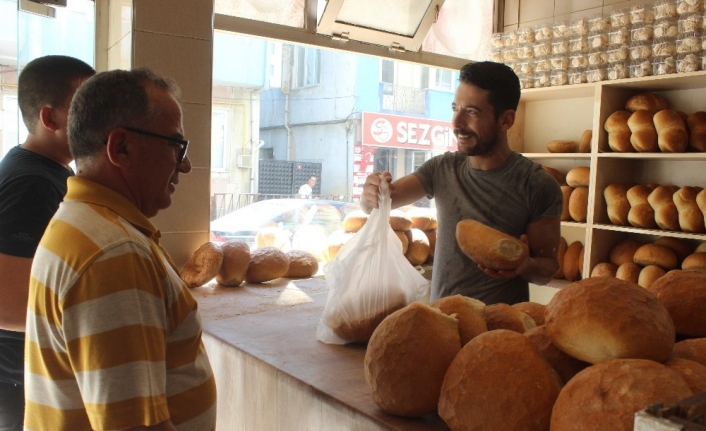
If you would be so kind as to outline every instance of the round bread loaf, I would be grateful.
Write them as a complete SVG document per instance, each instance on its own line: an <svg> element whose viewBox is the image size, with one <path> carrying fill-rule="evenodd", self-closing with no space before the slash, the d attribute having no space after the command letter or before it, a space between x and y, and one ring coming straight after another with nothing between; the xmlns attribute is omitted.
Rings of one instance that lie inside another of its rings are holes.
<svg viewBox="0 0 706 431"><path fill-rule="evenodd" d="M706 112L702 111L697 111L688 116L687 121L689 132L689 150L695 152L706 152Z"/></svg>
<svg viewBox="0 0 706 431"><path fill-rule="evenodd" d="M430 306L440 309L445 314L450 315L454 315L458 321L458 329L460 336L462 346L467 343L478 335L488 331L485 316L485 304L479 300L461 295L451 296L440 298L430 303Z"/></svg>
<svg viewBox="0 0 706 431"><path fill-rule="evenodd" d="M419 229L423 231L434 229L436 228L436 213L433 209L427 208L416 207L406 212L412 221L412 228Z"/></svg>
<svg viewBox="0 0 706 431"><path fill-rule="evenodd" d="M638 283L640 273L643 267L633 262L625 262L619 266L616 272L616 278L636 284Z"/></svg>
<svg viewBox="0 0 706 431"><path fill-rule="evenodd" d="M630 209L628 213L628 222L633 226L643 228L654 228L656 225L653 207L649 203L648 198L653 189L653 188L648 185L636 185L627 190L626 196L630 205Z"/></svg>
<svg viewBox="0 0 706 431"><path fill-rule="evenodd" d="M615 264L608 262L601 262L596 265L591 272L591 277L616 277L617 272L618 268Z"/></svg>
<svg viewBox="0 0 706 431"><path fill-rule="evenodd" d="M310 224L298 227L292 238L292 249L305 251L313 255L317 261L325 261L328 245L328 235L324 226L316 224Z"/></svg>
<svg viewBox="0 0 706 431"><path fill-rule="evenodd" d="M702 233L706 230L704 223L704 216L696 201L696 196L703 190L699 187L693 187L685 186L676 191L673 196L673 201L677 208L679 215L679 224L682 231L693 233Z"/></svg>
<svg viewBox="0 0 706 431"><path fill-rule="evenodd" d="M282 277L287 272L289 264L289 260L286 254L278 248L272 247L265 247L252 250L250 262L245 277L246 283L262 283Z"/></svg>
<svg viewBox="0 0 706 431"><path fill-rule="evenodd" d="M671 358L680 358L694 361L702 365L706 366L706 338L696 338L679 341L675 343Z"/></svg>
<svg viewBox="0 0 706 431"><path fill-rule="evenodd" d="M573 168L567 172L566 181L569 186L575 187L588 186L590 182L590 168L586 166L579 166Z"/></svg>
<svg viewBox="0 0 706 431"><path fill-rule="evenodd" d="M582 186L578 186L572 191L569 201L569 210L572 220L579 222L586 222L588 211L588 187Z"/></svg>
<svg viewBox="0 0 706 431"><path fill-rule="evenodd" d="M628 238L617 243L611 250L609 258L609 261L619 267L625 263L634 263L634 254L643 244L642 242Z"/></svg>
<svg viewBox="0 0 706 431"><path fill-rule="evenodd" d="M621 153L628 152L636 152L630 142L631 132L627 122L631 115L631 112L620 110L612 113L607 119L604 125L604 129L608 134L608 145L612 151Z"/></svg>
<svg viewBox="0 0 706 431"><path fill-rule="evenodd" d="M651 244L645 244L636 250L633 257L634 262L642 266L655 265L667 270L678 268L678 260L676 254L669 248L653 243Z"/></svg>
<svg viewBox="0 0 706 431"><path fill-rule="evenodd" d="M565 184L565 180L566 176L563 173L556 169L549 166L543 165L542 166L543 170L548 173L561 185Z"/></svg>
<svg viewBox="0 0 706 431"><path fill-rule="evenodd" d="M542 325L527 331L523 334L533 342L540 352L558 374L564 384L579 372L591 364L578 360L563 352L554 345L547 334L546 327Z"/></svg>
<svg viewBox="0 0 706 431"><path fill-rule="evenodd" d="M220 268L216 276L216 281L222 285L232 287L239 286L243 281L249 265L250 259L250 249L247 243L241 240L230 240L220 245L223 255L223 260Z"/></svg>
<svg viewBox="0 0 706 431"><path fill-rule="evenodd" d="M666 270L661 267L656 265L648 265L642 268L638 277L638 285L644 288L648 288L653 282L661 277L666 274Z"/></svg>
<svg viewBox="0 0 706 431"><path fill-rule="evenodd" d="M706 337L706 271L696 271L674 270L659 278L647 288L667 309L674 323L676 333L694 337Z"/></svg>
<svg viewBox="0 0 706 431"><path fill-rule="evenodd" d="M629 224L628 220L628 216L630 209L630 204L627 198L627 191L634 185L630 184L609 184L604 190L604 197L606 201L608 217L612 224L624 226Z"/></svg>
<svg viewBox="0 0 706 431"><path fill-rule="evenodd" d="M578 147L577 143L573 141L569 140L552 140L547 143L547 148L548 152L553 153L574 153L577 151Z"/></svg>
<svg viewBox="0 0 706 431"><path fill-rule="evenodd" d="M561 190L563 199L562 204L563 204L562 211L560 218L561 221L573 221L570 210L570 198L574 188L570 186L566 185L560 185Z"/></svg>
<svg viewBox="0 0 706 431"><path fill-rule="evenodd" d="M457 223L456 230L456 238L461 251L472 260L481 265L498 270L513 270L523 263L529 254L528 247L520 240L483 224L475 220L465 219Z"/></svg>
<svg viewBox="0 0 706 431"><path fill-rule="evenodd" d="M690 243L685 240L681 238L669 237L660 237L654 241L654 244L666 247L670 249L674 252L677 257L679 264L688 256L693 253L693 247Z"/></svg>
<svg viewBox="0 0 706 431"><path fill-rule="evenodd" d="M412 227L412 219L408 214L403 211L398 209L393 209L395 210L391 210L389 219L390 225L394 231L409 231Z"/></svg>
<svg viewBox="0 0 706 431"><path fill-rule="evenodd" d="M424 231L425 235L426 235L429 242L429 255L425 263L429 263L433 262L434 255L437 235L437 229L432 229L434 230L430 230Z"/></svg>
<svg viewBox="0 0 706 431"><path fill-rule="evenodd" d="M464 346L454 359L448 369L442 386L438 409L439 415L452 430L505 430L546 431L549 427L552 407L561 389L561 379L528 338L515 332L506 330L496 330L481 334Z"/></svg>
<svg viewBox="0 0 706 431"><path fill-rule="evenodd" d="M528 302L524 302L513 304L512 307L522 312L530 317L535 322L536 326L544 325L544 313L546 305L530 301L526 301Z"/></svg>
<svg viewBox="0 0 706 431"><path fill-rule="evenodd" d="M327 252L325 255L325 262L329 262L333 261L341 247L354 236L354 233L342 230L338 230L331 233L327 239L328 243Z"/></svg>
<svg viewBox="0 0 706 431"><path fill-rule="evenodd" d="M654 211L655 221L660 228L666 230L679 231L680 229L678 212L672 198L673 194L680 188L676 186L670 186L660 185L653 190L648 196L648 202Z"/></svg>
<svg viewBox="0 0 706 431"><path fill-rule="evenodd" d="M563 268L565 256L568 246L566 239L564 237L560 237L560 239L557 254L557 259L559 264L559 268L556 274L554 274L554 278L564 278Z"/></svg>
<svg viewBox="0 0 706 431"><path fill-rule="evenodd" d="M460 350L461 346L457 320L435 308L417 302L413 303L387 316L374 331L367 346L364 362L364 375L374 401L384 413L402 416L419 416L429 413L436 412L441 388L447 369Z"/></svg>
<svg viewBox="0 0 706 431"><path fill-rule="evenodd" d="M682 153L686 151L689 143L689 137L685 122L677 111L668 109L664 109L654 114L653 120L658 136L658 146L661 151L667 153Z"/></svg>
<svg viewBox="0 0 706 431"><path fill-rule="evenodd" d="M309 278L314 276L318 271L318 261L312 254L302 250L291 250L285 253L289 261L289 265L287 271L282 277L289 278Z"/></svg>
<svg viewBox="0 0 706 431"><path fill-rule="evenodd" d="M407 253L410 237L411 239L411 232L409 231L394 231L394 232L400 241L402 246L402 251L403 255Z"/></svg>
<svg viewBox="0 0 706 431"><path fill-rule="evenodd" d="M706 366L700 364L694 361L680 358L671 358L663 364L679 374L695 395L706 390Z"/></svg>
<svg viewBox="0 0 706 431"><path fill-rule="evenodd" d="M668 367L653 361L641 359L617 359L588 367L573 377L562 390L555 403L552 414L550 431L565 431L569 430L582 431L632 431L635 413L659 401L669 405L691 395L691 391L679 374Z"/></svg>
<svg viewBox="0 0 706 431"><path fill-rule="evenodd" d="M640 93L629 98L626 102L625 109L630 112L634 112L638 110L645 110L654 115L655 114L660 111L668 108L667 100L662 97L653 93Z"/></svg>
<svg viewBox="0 0 706 431"><path fill-rule="evenodd" d="M571 281L577 281L580 277L580 266L584 263L579 261L579 257L583 249L583 244L579 241L573 241L568 247L564 257L563 268L564 279Z"/></svg>
<svg viewBox="0 0 706 431"><path fill-rule="evenodd" d="M642 358L662 362L669 357L675 338L674 324L667 310L662 303L644 289L634 284L610 277L595 277L575 282L557 292L547 305L545 313L545 325L553 343L564 352L578 359L594 364L618 358Z"/></svg>
<svg viewBox="0 0 706 431"><path fill-rule="evenodd" d="M430 246L428 237L422 230L412 228L408 231L411 238L410 237L408 248L405 256L410 263L414 266L423 264L428 258L430 251Z"/></svg>
<svg viewBox="0 0 706 431"><path fill-rule="evenodd" d="M276 226L268 226L260 229L255 238L255 248L274 247L283 251L291 250L291 246L289 238L290 236L288 232L281 228Z"/></svg>
<svg viewBox="0 0 706 431"><path fill-rule="evenodd" d="M346 215L343 221L343 230L347 232L356 233L366 223L368 218L368 214L361 210L356 210Z"/></svg>
<svg viewBox="0 0 706 431"><path fill-rule="evenodd" d="M592 130L588 129L583 132L580 138L578 148L578 153L590 153L591 151Z"/></svg>
<svg viewBox="0 0 706 431"><path fill-rule="evenodd" d="M485 319L489 330L505 329L520 333L524 333L528 330L537 327L536 323L530 316L516 308L504 303L499 303L485 306Z"/></svg>
<svg viewBox="0 0 706 431"><path fill-rule="evenodd" d="M633 112L627 122L631 132L630 142L634 149L639 152L657 152L659 151L657 131L653 122L653 114L645 110L638 110Z"/></svg>
<svg viewBox="0 0 706 431"><path fill-rule="evenodd" d="M215 277L221 267L223 260L223 252L218 244L212 242L208 242L201 245L192 255L181 271L180 276L187 286L191 288L200 287Z"/></svg>
<svg viewBox="0 0 706 431"><path fill-rule="evenodd" d="M706 252L695 252L685 258L681 265L681 269L685 270L702 269L706 269Z"/></svg>

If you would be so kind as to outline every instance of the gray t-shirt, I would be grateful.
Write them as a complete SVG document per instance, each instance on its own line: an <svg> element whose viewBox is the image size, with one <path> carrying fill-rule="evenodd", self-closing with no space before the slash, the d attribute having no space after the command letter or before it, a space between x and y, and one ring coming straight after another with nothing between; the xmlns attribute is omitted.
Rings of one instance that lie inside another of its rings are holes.
<svg viewBox="0 0 706 431"><path fill-rule="evenodd" d="M486 171L471 168L471 158L461 153L448 152L428 160L413 173L421 182L428 197L436 200L438 226L432 278L431 299L460 294L480 300L487 304L502 303L512 304L529 300L528 282L520 277L508 280L491 277L480 270L475 262L462 253L455 239L456 224L463 219L473 219L518 238L525 233L527 225L545 216L558 217L562 212L562 194L558 183L537 164L517 153L513 153L502 167Z"/></svg>

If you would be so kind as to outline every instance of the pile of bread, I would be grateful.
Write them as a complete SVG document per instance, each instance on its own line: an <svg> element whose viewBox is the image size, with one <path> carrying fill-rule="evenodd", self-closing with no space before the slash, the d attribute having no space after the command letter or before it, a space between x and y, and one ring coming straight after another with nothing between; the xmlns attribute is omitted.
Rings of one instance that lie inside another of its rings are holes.
<svg viewBox="0 0 706 431"><path fill-rule="evenodd" d="M486 305L479 301L458 295L437 300L428 305L415 302L387 316L374 331L367 347L364 364L365 377L373 400L384 413L412 417L438 413L451 430L556 431L632 431L634 414L656 402L672 404L706 389L706 272L674 270L647 290L631 282L609 277L593 277L572 283L558 292L547 305L532 303Z"/></svg>
<svg viewBox="0 0 706 431"><path fill-rule="evenodd" d="M632 184L618 183L608 185L604 190L608 218L612 224L625 226L630 225L642 228L659 228L665 230L695 233L706 233L706 189L694 186L684 186L648 184Z"/></svg>
<svg viewBox="0 0 706 431"><path fill-rule="evenodd" d="M561 221L569 221L584 222L587 220L588 208L588 188L590 180L590 168L587 166L580 166L570 169L565 175L560 171L554 168L543 165L543 169L556 179L560 185L563 196L563 210L561 216Z"/></svg>
<svg viewBox="0 0 706 431"><path fill-rule="evenodd" d="M591 277L597 277L608 276L635 283L645 288L651 286L653 282L674 269L691 270L706 270L706 242L696 245L686 239L670 237L661 237L651 242L645 242L630 238L623 239L614 245L611 250L607 261L596 264L591 271Z"/></svg>
<svg viewBox="0 0 706 431"><path fill-rule="evenodd" d="M608 145L613 152L661 152L680 153L689 151L696 152L706 152L706 112L700 111L688 115L683 112L671 109L666 99L654 93L640 93L629 98L626 103L625 110L619 110L612 113L605 121L604 128L608 134Z"/></svg>
<svg viewBox="0 0 706 431"><path fill-rule="evenodd" d="M547 151L551 153L591 153L592 130L585 130L577 142L573 140L552 140L547 143Z"/></svg>
<svg viewBox="0 0 706 431"><path fill-rule="evenodd" d="M390 225L402 244L402 253L413 266L432 263L436 241L437 218L435 209L418 207L405 211L396 208L390 212ZM341 246L365 225L368 215L361 210L352 212L345 217L343 223L343 231L333 232L329 238L328 255L328 261L333 260Z"/></svg>
<svg viewBox="0 0 706 431"><path fill-rule="evenodd" d="M283 251L276 247L266 246L251 250L246 242L239 240L230 240L221 244L210 242L205 243L196 250L180 272L181 279L191 288L200 287L214 279L221 285L231 287L240 286L244 281L248 283L262 283L274 280L281 277L288 278L308 278L314 276L318 270L318 261L311 253L301 250L293 250Z"/></svg>

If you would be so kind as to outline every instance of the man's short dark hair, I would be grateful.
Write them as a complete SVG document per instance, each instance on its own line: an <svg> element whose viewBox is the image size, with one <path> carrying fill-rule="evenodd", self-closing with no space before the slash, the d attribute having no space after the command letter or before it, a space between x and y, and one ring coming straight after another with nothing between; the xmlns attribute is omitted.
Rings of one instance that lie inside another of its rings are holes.
<svg viewBox="0 0 706 431"><path fill-rule="evenodd" d="M53 108L61 107L72 94L74 90L72 84L78 79L86 78L95 74L95 70L89 65L81 60L72 57L59 55L49 55L32 60L22 69L18 79L18 102L24 123L30 133L34 131L37 124L40 110L47 105Z"/></svg>
<svg viewBox="0 0 706 431"><path fill-rule="evenodd" d="M501 113L507 110L516 110L519 103L521 89L519 79L512 69L505 64L487 61L468 63L461 68L459 79L462 83L470 84L489 91L489 102L494 108L496 120Z"/></svg>

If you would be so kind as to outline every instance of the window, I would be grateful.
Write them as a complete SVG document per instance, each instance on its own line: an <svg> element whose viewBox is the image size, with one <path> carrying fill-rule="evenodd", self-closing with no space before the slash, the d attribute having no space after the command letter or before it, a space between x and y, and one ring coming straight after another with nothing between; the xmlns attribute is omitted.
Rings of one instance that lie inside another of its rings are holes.
<svg viewBox="0 0 706 431"><path fill-rule="evenodd" d="M320 83L321 75L321 53L319 49L314 48L297 46L295 52L296 57L295 58L296 87L303 87L316 85Z"/></svg>
<svg viewBox="0 0 706 431"><path fill-rule="evenodd" d="M381 82L390 84L394 84L394 79L395 71L394 62L390 60L386 60L382 59L381 62Z"/></svg>
<svg viewBox="0 0 706 431"><path fill-rule="evenodd" d="M436 69L436 76L435 87L442 89L446 89L451 90L452 86L452 71L444 69Z"/></svg>
<svg viewBox="0 0 706 431"><path fill-rule="evenodd" d="M214 170L224 170L227 168L228 154L227 136L228 122L228 111L221 109L214 109L212 112L212 127L211 138L212 142L211 149L211 168Z"/></svg>

